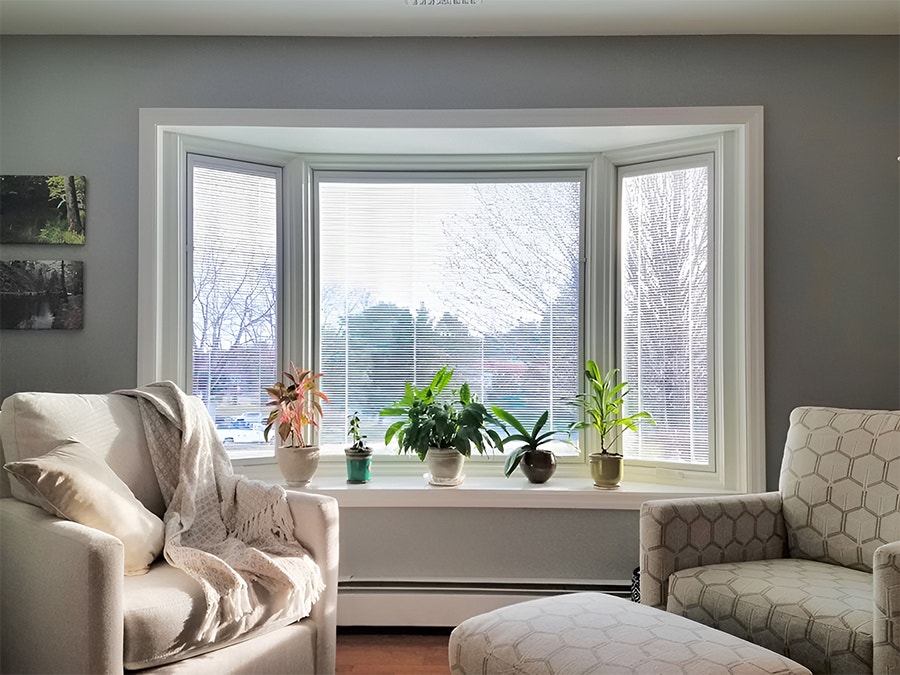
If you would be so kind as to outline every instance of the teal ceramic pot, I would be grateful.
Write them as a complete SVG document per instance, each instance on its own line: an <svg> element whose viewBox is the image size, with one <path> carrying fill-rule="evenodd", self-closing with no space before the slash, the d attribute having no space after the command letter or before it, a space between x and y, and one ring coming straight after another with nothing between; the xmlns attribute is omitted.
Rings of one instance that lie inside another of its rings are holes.
<svg viewBox="0 0 900 675"><path fill-rule="evenodd" d="M371 478L372 451L356 452L358 451L345 450L347 473L347 482L351 484L363 484L369 482Z"/></svg>

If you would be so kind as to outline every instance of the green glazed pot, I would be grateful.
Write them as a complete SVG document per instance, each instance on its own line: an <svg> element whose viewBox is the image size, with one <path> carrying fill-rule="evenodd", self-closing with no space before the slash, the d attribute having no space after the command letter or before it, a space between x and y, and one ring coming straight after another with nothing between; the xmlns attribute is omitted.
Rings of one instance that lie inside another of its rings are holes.
<svg viewBox="0 0 900 675"><path fill-rule="evenodd" d="M589 457L591 474L595 487L603 489L614 489L619 487L623 477L624 458L619 455L603 455L599 453L592 453Z"/></svg>

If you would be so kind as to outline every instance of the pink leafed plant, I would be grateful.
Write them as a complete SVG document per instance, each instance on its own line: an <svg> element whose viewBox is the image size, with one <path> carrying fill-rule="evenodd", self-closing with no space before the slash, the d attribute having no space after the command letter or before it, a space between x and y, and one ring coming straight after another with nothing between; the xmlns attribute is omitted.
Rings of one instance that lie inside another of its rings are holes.
<svg viewBox="0 0 900 675"><path fill-rule="evenodd" d="M317 427L323 413L321 403L328 402L327 396L318 387L318 380L322 377L322 373L313 374L311 370L298 368L292 361L290 371L284 372L286 382L276 382L274 386L264 389L272 399L266 405L275 407L269 414L263 436L268 442L268 435L273 426L277 426L277 430L283 444L305 447L309 444L304 439L303 428L309 426Z"/></svg>

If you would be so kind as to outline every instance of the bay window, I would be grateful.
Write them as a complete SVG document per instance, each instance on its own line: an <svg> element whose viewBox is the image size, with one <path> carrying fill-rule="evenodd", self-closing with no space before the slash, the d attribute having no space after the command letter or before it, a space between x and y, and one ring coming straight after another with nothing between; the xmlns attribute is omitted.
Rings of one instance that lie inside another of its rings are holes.
<svg viewBox="0 0 900 675"><path fill-rule="evenodd" d="M511 152L501 133L494 147L484 129L429 129L441 148L460 138L458 154L410 153L402 129L372 130L372 147L361 153L306 154L217 140L215 127L158 124L145 128L144 145L157 149L142 169L142 189L155 197L142 214L141 332L138 380L171 379L204 400L233 459L272 457L272 445L261 440L267 409L265 391L291 362L324 372L320 385L330 398L316 439L340 473L349 415L357 413L386 473L408 471L410 461L381 443L388 422L377 413L401 397L405 381L421 386L444 364L455 369L454 388L465 382L487 405L499 405L530 425L547 409L553 429L566 429L578 413L569 401L581 390L583 363L591 358L629 382L625 413L647 410L657 421L621 438L629 479L743 490L760 489L763 472L761 305L760 121L753 108L727 123L684 126L658 124L667 139L566 153L547 153L547 145L586 131L530 122L507 130L519 140L523 153ZM562 476L588 476L586 456L598 446L589 433L558 446ZM502 475L502 459L473 461L469 474ZM389 153L392 141L407 154ZM315 127L325 138L335 130Z"/></svg>

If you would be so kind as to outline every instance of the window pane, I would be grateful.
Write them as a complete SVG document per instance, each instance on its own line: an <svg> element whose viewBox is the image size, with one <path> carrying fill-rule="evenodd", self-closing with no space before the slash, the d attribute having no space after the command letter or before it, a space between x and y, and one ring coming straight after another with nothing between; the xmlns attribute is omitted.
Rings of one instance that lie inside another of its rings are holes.
<svg viewBox="0 0 900 675"><path fill-rule="evenodd" d="M484 403L503 407L530 425L548 408L553 428L563 428L576 417L566 401L576 393L579 370L579 257L582 181L569 178L536 182L468 179L464 182L422 178L422 182L388 182L369 179L330 179L326 173L318 181L322 389L330 396L321 431L322 445L333 444L336 452L346 444L346 416L358 411L371 444L379 445L392 418L381 418L378 411L401 398L406 380L423 387L443 364L456 369L451 386L457 388L466 382Z"/></svg>
<svg viewBox="0 0 900 675"><path fill-rule="evenodd" d="M631 392L625 401L626 415L645 410L652 414L658 425L641 424L636 433L628 432L623 435L625 455L631 458L707 465L709 461L709 442L708 235L709 212L708 169L704 166L624 177L621 190L622 282L622 372Z"/></svg>
<svg viewBox="0 0 900 675"><path fill-rule="evenodd" d="M203 400L216 422L217 430L233 458L271 453L271 447L263 442L263 427L267 413L265 388L276 381L276 283L277 179L272 173L256 174L247 170L195 164L192 169L193 303L193 329L192 392Z"/></svg>

